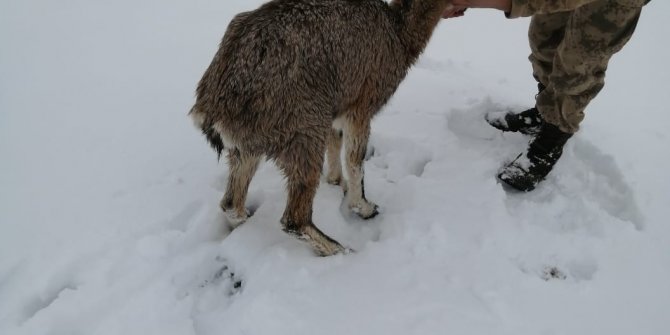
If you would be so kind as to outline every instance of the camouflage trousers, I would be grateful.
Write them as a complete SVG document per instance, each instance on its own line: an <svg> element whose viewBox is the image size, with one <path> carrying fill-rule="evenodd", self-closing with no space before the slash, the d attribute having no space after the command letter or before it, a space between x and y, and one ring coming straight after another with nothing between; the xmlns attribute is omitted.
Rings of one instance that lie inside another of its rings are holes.
<svg viewBox="0 0 670 335"><path fill-rule="evenodd" d="M644 1L634 0L599 0L582 6L572 11L547 14L537 14L532 17L529 32L529 37L532 53L529 58L532 64L535 78L546 88L537 95L536 106L545 121L558 126L563 132L574 133L579 129L579 125L584 118L584 110L590 102L601 90L604 86L605 75L610 58L624 47L634 33Z"/></svg>

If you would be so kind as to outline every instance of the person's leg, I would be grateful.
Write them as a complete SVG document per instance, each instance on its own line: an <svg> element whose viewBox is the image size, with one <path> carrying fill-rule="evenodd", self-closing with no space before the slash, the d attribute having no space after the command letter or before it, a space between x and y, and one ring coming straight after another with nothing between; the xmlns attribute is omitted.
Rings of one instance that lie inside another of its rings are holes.
<svg viewBox="0 0 670 335"><path fill-rule="evenodd" d="M528 34L530 47L532 52L529 58L533 68L533 76L538 82L538 92L542 92L548 82L553 68L553 64L556 52L564 36L566 26L572 12L561 12L550 14L539 14L532 17ZM515 111L490 113L486 115L486 121L494 127L503 131L518 132L529 135L534 135L539 132L542 124L542 119L537 109L534 107L520 113Z"/></svg>
<svg viewBox="0 0 670 335"><path fill-rule="evenodd" d="M524 191L531 191L549 173L562 154L563 147L572 134L576 132L584 116L584 109L603 87L606 68L611 56L622 49L632 35L639 19L641 8L637 6L623 5L617 2L602 0L578 8L570 15L563 38L555 52L551 73L545 78L539 75L540 81L546 80L546 87L537 97L536 106L544 121L540 131L530 143L529 148L514 161L506 166L499 175L500 180L515 188Z"/></svg>
<svg viewBox="0 0 670 335"><path fill-rule="evenodd" d="M575 133L584 117L584 109L603 87L605 75L610 58L624 47L631 37L635 29L641 12L641 8L623 5L615 1L601 0L578 8L571 16L567 26L565 35L554 56L553 68L548 78L547 88L537 96L537 107L544 120L557 126L566 133Z"/></svg>
<svg viewBox="0 0 670 335"><path fill-rule="evenodd" d="M538 82L539 91L542 91L549 81L549 77L553 70L555 55L564 37L567 24L572 12L560 12L549 14L540 14L534 15L531 19L528 36L531 52L529 59L533 68L533 75Z"/></svg>
<svg viewBox="0 0 670 335"><path fill-rule="evenodd" d="M528 31L528 40L530 44L531 53L528 58L533 68L533 76L537 82L538 92L542 92L549 81L549 77L554 66L554 58L559 45L562 41L571 11L550 14L539 14L532 17ZM528 135L535 135L539 132L542 125L542 118L536 107L533 107L520 113L517 111L495 112L486 114L486 120L490 125L503 131L519 132Z"/></svg>

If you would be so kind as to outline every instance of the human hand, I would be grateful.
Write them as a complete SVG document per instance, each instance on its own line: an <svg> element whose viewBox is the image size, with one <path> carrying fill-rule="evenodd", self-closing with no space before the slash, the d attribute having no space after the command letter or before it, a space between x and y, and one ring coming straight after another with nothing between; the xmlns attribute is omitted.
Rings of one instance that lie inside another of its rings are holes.
<svg viewBox="0 0 670 335"><path fill-rule="evenodd" d="M463 6L458 6L450 5L443 13L442 17L445 19L457 17L460 17L464 15L467 8Z"/></svg>
<svg viewBox="0 0 670 335"><path fill-rule="evenodd" d="M512 0L453 0L452 4L456 7L471 8L489 8L501 10L507 12L511 11Z"/></svg>

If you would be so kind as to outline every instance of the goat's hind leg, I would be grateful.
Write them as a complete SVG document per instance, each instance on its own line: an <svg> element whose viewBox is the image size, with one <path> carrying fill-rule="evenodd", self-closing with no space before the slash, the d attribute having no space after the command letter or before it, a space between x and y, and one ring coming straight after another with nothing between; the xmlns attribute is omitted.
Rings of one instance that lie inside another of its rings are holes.
<svg viewBox="0 0 670 335"><path fill-rule="evenodd" d="M285 232L309 243L316 254L320 256L329 256L346 250L339 243L322 232L313 224L312 217L313 202L319 183L324 156L324 143L316 144L312 138L296 136L289 147L277 160L278 165L283 171L287 178L288 199L286 208L281 220L282 225Z"/></svg>
<svg viewBox="0 0 670 335"><path fill-rule="evenodd" d="M226 192L220 204L221 207L225 213L226 217L232 228L236 228L247 220L250 214L245 207L245 203L250 183L257 169L260 160L260 156L256 156L237 149L229 149L227 155L230 169Z"/></svg>
<svg viewBox="0 0 670 335"><path fill-rule="evenodd" d="M343 133L341 129L332 128L328 139L327 148L327 174L326 179L329 184L334 185L341 185L346 193L346 182L343 177L340 155L341 155L342 141Z"/></svg>

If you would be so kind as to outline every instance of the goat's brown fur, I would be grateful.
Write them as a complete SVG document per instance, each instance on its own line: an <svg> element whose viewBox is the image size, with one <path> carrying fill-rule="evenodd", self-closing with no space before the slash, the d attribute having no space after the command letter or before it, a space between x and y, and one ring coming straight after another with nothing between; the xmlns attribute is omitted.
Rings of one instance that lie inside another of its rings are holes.
<svg viewBox="0 0 670 335"><path fill-rule="evenodd" d="M225 147L230 167L228 185L221 206L235 225L241 223L249 216L244 206L249 185L261 157L265 156L275 161L288 179L288 203L281 222L285 231L308 241L317 254L330 255L344 250L341 245L318 230L312 221L312 206L324 161L324 153L328 147L329 167L327 182L344 185L349 207L365 219L377 214L376 206L365 199L363 188L363 163L369 135L371 119L389 99L425 47L450 0L396 0L390 5L380 0L273 0L252 11L239 14L231 22L215 57L198 85L196 102L190 114L219 154ZM342 141L345 145L348 182L343 181L339 157ZM332 130L334 122L341 125L341 130Z"/></svg>

